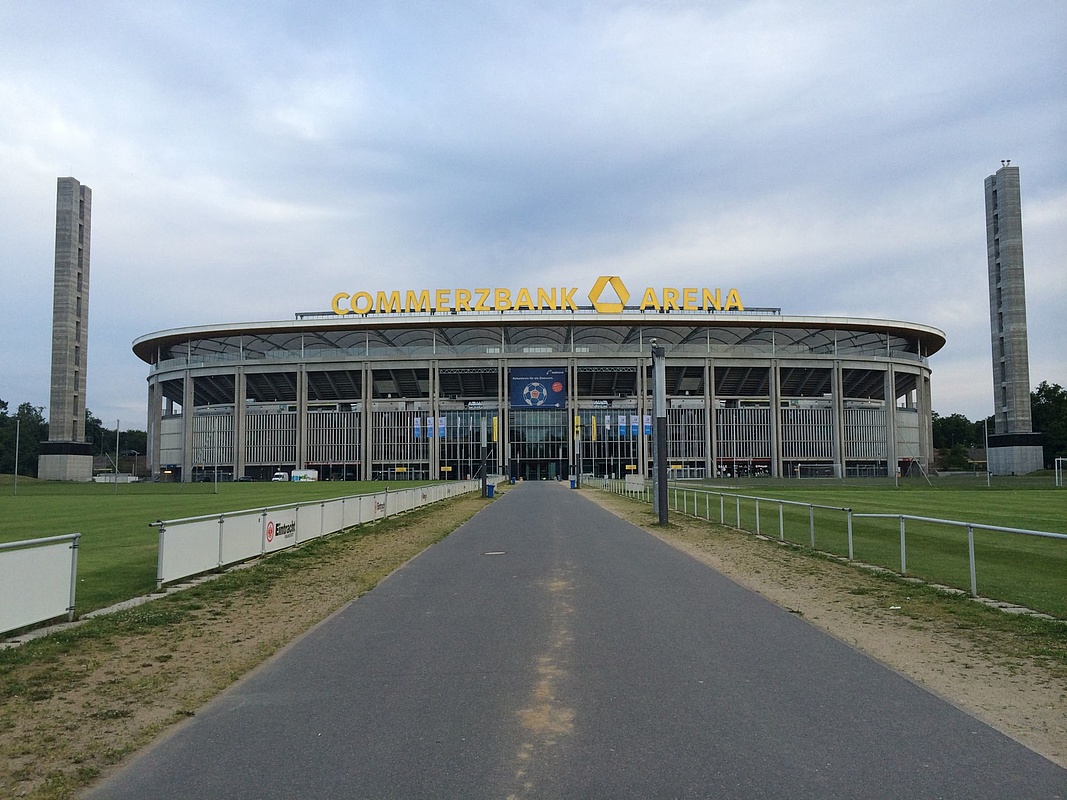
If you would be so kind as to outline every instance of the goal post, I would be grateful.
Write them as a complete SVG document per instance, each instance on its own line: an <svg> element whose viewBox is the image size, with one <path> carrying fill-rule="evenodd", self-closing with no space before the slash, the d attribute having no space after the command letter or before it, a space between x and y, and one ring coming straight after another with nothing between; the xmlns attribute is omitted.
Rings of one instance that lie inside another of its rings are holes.
<svg viewBox="0 0 1067 800"><path fill-rule="evenodd" d="M1056 487L1061 487L1065 486L1065 480L1067 480L1067 457L1057 457L1055 460L1055 483Z"/></svg>

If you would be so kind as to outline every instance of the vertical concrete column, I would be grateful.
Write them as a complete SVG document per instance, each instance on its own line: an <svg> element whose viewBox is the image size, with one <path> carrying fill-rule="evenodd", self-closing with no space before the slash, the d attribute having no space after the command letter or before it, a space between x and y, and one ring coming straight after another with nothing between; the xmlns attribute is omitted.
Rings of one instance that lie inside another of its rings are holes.
<svg viewBox="0 0 1067 800"><path fill-rule="evenodd" d="M235 375L234 433L234 478L244 476L247 464L247 384L245 372L243 366L237 368Z"/></svg>
<svg viewBox="0 0 1067 800"><path fill-rule="evenodd" d="M146 465L152 478L158 478L160 471L160 456L163 398L162 393L162 386L157 378L149 379L148 395L147 420Z"/></svg>
<svg viewBox="0 0 1067 800"><path fill-rule="evenodd" d="M72 177L57 179L50 392L49 441L83 442L86 401L89 289L92 191Z"/></svg>
<svg viewBox="0 0 1067 800"><path fill-rule="evenodd" d="M840 361L835 360L832 372L831 391L832 413L832 453L835 465L835 475L840 478L845 476L845 450L843 416L843 371Z"/></svg>
<svg viewBox="0 0 1067 800"><path fill-rule="evenodd" d="M781 405L780 386L779 363L777 359L772 359L769 368L769 384L770 410L769 419L771 431L770 444L771 477L778 478L782 476L782 466L781 462L782 444Z"/></svg>
<svg viewBox="0 0 1067 800"><path fill-rule="evenodd" d="M308 378L305 365L301 363L296 376L297 403L296 448L296 469L306 469L308 449Z"/></svg>
<svg viewBox="0 0 1067 800"><path fill-rule="evenodd" d="M498 447L498 457L510 479L512 475L510 436L510 389L509 385L506 359L501 359L497 361L498 377L498 403L499 415L498 434L499 438Z"/></svg>
<svg viewBox="0 0 1067 800"><path fill-rule="evenodd" d="M370 480L372 472L371 468L373 441L372 425L373 407L373 388L372 384L373 376L371 366L365 362L362 367L362 401L361 428L361 444L360 448L361 458L360 479L364 481Z"/></svg>
<svg viewBox="0 0 1067 800"><path fill-rule="evenodd" d="M641 420L639 428L637 465L643 478L650 478L651 447L649 440L644 434L643 418L646 413L650 413L647 394L648 390L648 380L647 371L649 365L643 355L637 360L637 389L638 399L636 412ZM624 464L621 477L625 477L627 473ZM629 420L627 420L627 428L629 428Z"/></svg>
<svg viewBox="0 0 1067 800"><path fill-rule="evenodd" d="M182 482L189 482L194 461L193 444L193 436L194 414L193 410L195 394L194 389L194 379L191 374L190 370L186 369L183 374L182 427Z"/></svg>
<svg viewBox="0 0 1067 800"><path fill-rule="evenodd" d="M435 425L428 443L429 459L429 478L435 480L441 477L440 466L440 444L436 434L436 416L440 407L440 380L439 363L436 359L430 362L429 375L430 412L435 418ZM423 422L423 429L425 434L426 426Z"/></svg>
<svg viewBox="0 0 1067 800"><path fill-rule="evenodd" d="M578 391L577 378L577 364L575 358L568 358L567 367L568 384L567 389L567 421L569 433L568 438L570 445L570 452L568 456L568 473L578 476L580 468L579 462L580 458L580 436L575 435L574 419L579 413L577 398Z"/></svg>
<svg viewBox="0 0 1067 800"><path fill-rule="evenodd" d="M917 400L920 425L919 434L920 458L925 469L929 470L933 461L932 432L932 407L931 386L929 374L922 371L917 377L918 384L917 389Z"/></svg>
<svg viewBox="0 0 1067 800"><path fill-rule="evenodd" d="M706 363L705 370L705 380L704 399L706 411L705 439L707 455L706 459L707 467L706 475L713 479L717 477L718 448L717 425L716 415L715 370L714 361L709 358Z"/></svg>
<svg viewBox="0 0 1067 800"><path fill-rule="evenodd" d="M898 444L896 410L896 392L895 371L893 365L889 363L885 372L884 394L885 398L886 439L887 453L887 473L890 478L895 477L898 466Z"/></svg>

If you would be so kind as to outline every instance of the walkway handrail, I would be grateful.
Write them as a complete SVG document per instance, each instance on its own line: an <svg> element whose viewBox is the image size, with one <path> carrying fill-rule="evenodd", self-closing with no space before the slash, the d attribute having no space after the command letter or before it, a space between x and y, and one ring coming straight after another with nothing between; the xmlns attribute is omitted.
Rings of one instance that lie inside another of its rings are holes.
<svg viewBox="0 0 1067 800"><path fill-rule="evenodd" d="M919 521L998 532L1004 532L1067 540L1067 534L1056 533L1052 532L993 525L981 523L925 517L916 515L880 513L864 513L854 512L853 517L876 518L889 518L896 519L901 518Z"/></svg>
<svg viewBox="0 0 1067 800"><path fill-rule="evenodd" d="M785 506L808 508L811 549L816 550L815 510L824 510L846 514L848 561L855 560L853 541L853 523L855 518L899 520L900 574L907 575L906 524L907 520L967 529L971 596L978 596L974 534L975 530L1032 536L1063 541L1067 541L1067 534L983 523L945 519L898 513L856 513L851 508L809 503L801 501L755 496L672 483L674 510L700 519L697 496L703 495L719 497L719 525L733 525L726 522L725 497L733 497L736 504L736 529L751 530L742 524L741 500L754 502L755 534L764 535L761 529L760 503L777 503L779 520L779 538L785 541L785 524L783 510ZM645 503L650 502L646 492L627 490L623 481L604 479L587 479L588 484L614 492L640 496ZM704 519L711 521L710 503L706 498ZM687 496L691 491L693 495L691 514ZM682 496L679 503L679 491Z"/></svg>

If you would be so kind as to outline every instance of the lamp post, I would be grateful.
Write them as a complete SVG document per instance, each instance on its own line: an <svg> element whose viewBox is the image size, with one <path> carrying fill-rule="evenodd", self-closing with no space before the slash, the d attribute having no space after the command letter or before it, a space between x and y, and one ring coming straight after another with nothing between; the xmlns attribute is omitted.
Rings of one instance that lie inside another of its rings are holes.
<svg viewBox="0 0 1067 800"><path fill-rule="evenodd" d="M20 427L21 419L16 416L16 432L15 455L14 466L13 487L13 494L17 496L18 472L18 463L20 439Z"/></svg>
<svg viewBox="0 0 1067 800"><path fill-rule="evenodd" d="M988 417L984 419L984 437L985 459L986 467L987 487L991 486L991 472L989 460L988 429Z"/></svg>

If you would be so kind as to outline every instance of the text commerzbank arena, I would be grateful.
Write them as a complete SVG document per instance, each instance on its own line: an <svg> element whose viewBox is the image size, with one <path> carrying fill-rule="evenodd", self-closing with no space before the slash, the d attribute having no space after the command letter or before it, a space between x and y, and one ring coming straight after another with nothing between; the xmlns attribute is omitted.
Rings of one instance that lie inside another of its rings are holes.
<svg viewBox="0 0 1067 800"><path fill-rule="evenodd" d="M677 479L764 474L777 477L886 476L928 464L933 453L929 357L945 345L944 332L926 325L895 320L783 315L778 308L751 307L737 287L646 286L619 276L602 276L588 286L411 288L341 287L323 297L323 311L296 314L291 320L184 327L152 333L135 340L133 350L148 365L149 461L153 475L165 480L194 480L207 475L267 479L278 470L317 469L322 479L459 479L476 473L481 455L484 420L490 472L528 480L565 478L576 473L603 476L650 475L652 461L650 351L652 340L665 347L669 470Z"/></svg>

